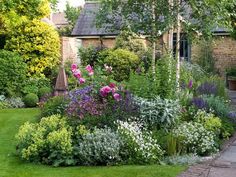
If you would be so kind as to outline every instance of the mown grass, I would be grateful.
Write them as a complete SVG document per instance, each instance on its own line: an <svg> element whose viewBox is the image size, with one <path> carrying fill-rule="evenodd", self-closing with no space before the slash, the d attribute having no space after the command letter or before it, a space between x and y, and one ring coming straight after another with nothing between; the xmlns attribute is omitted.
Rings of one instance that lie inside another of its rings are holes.
<svg viewBox="0 0 236 177"><path fill-rule="evenodd" d="M0 110L0 177L174 177L186 168L182 166L161 166L157 165L141 166L126 166L104 167L64 167L56 168L42 165L38 164L34 164L21 161L16 155L15 146L15 135L17 132L20 125L27 121L34 122L37 120L37 116L39 113L39 109L9 109L5 110Z"/></svg>

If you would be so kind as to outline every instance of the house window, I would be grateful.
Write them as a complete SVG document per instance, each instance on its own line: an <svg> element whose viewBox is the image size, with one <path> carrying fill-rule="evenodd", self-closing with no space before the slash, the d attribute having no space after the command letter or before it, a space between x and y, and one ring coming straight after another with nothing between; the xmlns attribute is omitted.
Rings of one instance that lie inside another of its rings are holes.
<svg viewBox="0 0 236 177"><path fill-rule="evenodd" d="M185 33L181 33L180 38L180 58L184 58L186 62L187 61L190 61L190 58L191 54L190 56L191 47L188 39L186 34ZM177 39L177 35L175 32L173 35L173 54L175 58L176 55L176 51Z"/></svg>

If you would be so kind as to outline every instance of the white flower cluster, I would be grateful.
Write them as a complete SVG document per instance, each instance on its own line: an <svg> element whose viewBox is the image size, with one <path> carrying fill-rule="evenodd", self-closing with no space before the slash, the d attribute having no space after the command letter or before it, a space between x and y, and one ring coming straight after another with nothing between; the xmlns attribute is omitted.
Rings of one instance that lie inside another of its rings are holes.
<svg viewBox="0 0 236 177"><path fill-rule="evenodd" d="M157 161L159 157L163 155L163 152L155 139L152 138L152 133L147 131L143 126L142 124L135 122L126 122L118 121L118 130L120 134L128 140L129 140L129 144L133 147L136 154L140 155L142 160L148 162L153 161Z"/></svg>
<svg viewBox="0 0 236 177"><path fill-rule="evenodd" d="M195 122L186 122L182 124L178 127L178 128L174 130L174 134L179 138L181 139L183 144L187 147L190 152L201 154L206 154L216 152L217 150L216 148L215 137L214 133L205 129L202 124Z"/></svg>

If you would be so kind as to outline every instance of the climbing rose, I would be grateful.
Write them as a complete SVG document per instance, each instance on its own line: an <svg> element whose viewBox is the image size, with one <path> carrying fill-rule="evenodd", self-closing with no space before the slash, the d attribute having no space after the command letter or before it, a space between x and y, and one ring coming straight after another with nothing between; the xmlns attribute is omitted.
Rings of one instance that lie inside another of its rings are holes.
<svg viewBox="0 0 236 177"><path fill-rule="evenodd" d="M114 93L113 96L116 101L120 101L121 99L121 95L117 93Z"/></svg>
<svg viewBox="0 0 236 177"><path fill-rule="evenodd" d="M79 83L81 84L85 83L86 80L83 78L79 78Z"/></svg>
<svg viewBox="0 0 236 177"><path fill-rule="evenodd" d="M90 76L94 74L94 73L93 69L91 65L87 65L86 68L86 69L88 72Z"/></svg>
<svg viewBox="0 0 236 177"><path fill-rule="evenodd" d="M77 65L76 64L72 64L71 67L71 71L74 72L76 71L77 67Z"/></svg>
<svg viewBox="0 0 236 177"><path fill-rule="evenodd" d="M101 96L106 97L112 90L109 86L105 86L101 88L100 91Z"/></svg>

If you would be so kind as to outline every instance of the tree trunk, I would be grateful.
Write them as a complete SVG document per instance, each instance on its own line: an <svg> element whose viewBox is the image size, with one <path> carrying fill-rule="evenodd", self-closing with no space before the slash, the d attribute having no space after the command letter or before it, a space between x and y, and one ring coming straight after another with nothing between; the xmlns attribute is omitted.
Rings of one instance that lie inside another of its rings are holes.
<svg viewBox="0 0 236 177"><path fill-rule="evenodd" d="M155 27L156 29L155 24L156 19L155 10L155 3L153 0L152 7L152 15L153 19L152 24L152 37L151 35L152 41L152 70L154 78L155 78L156 70L156 47L155 32Z"/></svg>
<svg viewBox="0 0 236 177"><path fill-rule="evenodd" d="M180 90L180 64L181 60L180 62L180 41L181 25L180 21L179 6L179 0L177 2L178 6L177 9L178 7L177 22L177 32L176 30L177 35L176 42L177 40L176 45L176 62L177 60L176 69L176 84L177 92L181 91Z"/></svg>
<svg viewBox="0 0 236 177"><path fill-rule="evenodd" d="M156 43L154 40L152 43L152 71L155 79L156 67Z"/></svg>

